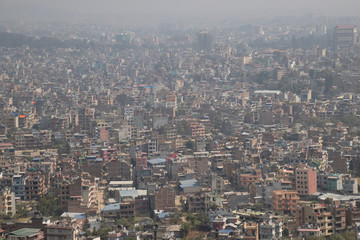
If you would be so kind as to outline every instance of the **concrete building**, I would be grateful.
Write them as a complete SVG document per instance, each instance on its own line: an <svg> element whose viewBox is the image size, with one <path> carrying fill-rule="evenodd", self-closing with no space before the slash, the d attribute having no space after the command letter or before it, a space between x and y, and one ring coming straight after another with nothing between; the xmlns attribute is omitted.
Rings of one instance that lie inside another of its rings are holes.
<svg viewBox="0 0 360 240"><path fill-rule="evenodd" d="M342 191L346 194L358 194L358 183L357 179L353 178L346 178L346 176L343 180L342 187L343 187Z"/></svg>
<svg viewBox="0 0 360 240"><path fill-rule="evenodd" d="M187 198L186 202L188 207L188 211L194 213L201 212L205 212L206 208L205 200L205 196L202 194L198 195L188 195Z"/></svg>
<svg viewBox="0 0 360 240"><path fill-rule="evenodd" d="M327 189L329 191L341 191L343 187L342 184L342 180L341 175L335 174L331 175L329 175L327 181L328 184Z"/></svg>
<svg viewBox="0 0 360 240"><path fill-rule="evenodd" d="M321 235L321 231L319 227L299 227L297 230L299 238L304 239L311 237L320 237Z"/></svg>
<svg viewBox="0 0 360 240"><path fill-rule="evenodd" d="M282 239L282 234L283 230L282 225L283 227L283 223L278 221L272 221L272 219L270 218L259 224L259 239L262 240L278 240Z"/></svg>
<svg viewBox="0 0 360 240"><path fill-rule="evenodd" d="M47 192L48 191L44 175L42 173L31 170L32 171L28 171L28 174L25 180L25 200L29 201L34 200L38 200L44 196Z"/></svg>
<svg viewBox="0 0 360 240"><path fill-rule="evenodd" d="M210 51L213 49L214 45L214 39L213 35L209 32L205 30L200 32L197 35L197 46L198 50L205 51Z"/></svg>
<svg viewBox="0 0 360 240"><path fill-rule="evenodd" d="M13 176L13 181L12 190L14 193L16 198L19 198L19 200L24 200L25 198L25 176L23 175L18 174Z"/></svg>
<svg viewBox="0 0 360 240"><path fill-rule="evenodd" d="M75 233L75 229L71 226L64 226L50 225L45 227L45 233L46 239L58 240L69 239L76 239Z"/></svg>
<svg viewBox="0 0 360 240"><path fill-rule="evenodd" d="M273 204L272 195L273 191L280 190L292 190L292 185L290 181L265 181L267 182L263 182L255 184L251 187L250 188L250 192L253 198L257 201L259 201L263 203L265 207L273 208L272 207L272 202Z"/></svg>
<svg viewBox="0 0 360 240"><path fill-rule="evenodd" d="M135 206L134 201L125 201L123 202L114 204L110 204L105 206L102 211L102 215L105 217L114 218L134 218L135 216Z"/></svg>
<svg viewBox="0 0 360 240"><path fill-rule="evenodd" d="M297 207L296 214L296 222L297 226L302 226L305 224L311 224L320 228L321 235L326 237L331 235L336 232L340 232L344 230L346 226L346 213L345 208L339 207L334 207L330 206L328 207L322 204L306 203Z"/></svg>

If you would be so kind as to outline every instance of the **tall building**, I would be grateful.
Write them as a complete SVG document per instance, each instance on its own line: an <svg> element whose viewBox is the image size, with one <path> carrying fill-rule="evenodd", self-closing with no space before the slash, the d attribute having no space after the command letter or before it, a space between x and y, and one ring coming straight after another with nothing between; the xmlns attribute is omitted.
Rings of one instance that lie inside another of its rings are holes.
<svg viewBox="0 0 360 240"><path fill-rule="evenodd" d="M40 200L47 193L47 189L45 177L42 173L34 171L35 170L31 169L28 171L28 175L25 179L25 200L27 201L36 200Z"/></svg>
<svg viewBox="0 0 360 240"><path fill-rule="evenodd" d="M314 194L317 190L317 175L316 170L304 164L302 164L296 169L295 173L296 181L296 188L297 192L301 195L310 195Z"/></svg>
<svg viewBox="0 0 360 240"><path fill-rule="evenodd" d="M198 50L206 51L210 51L213 49L214 45L214 38L212 34L207 31L204 30L204 31L199 32L197 36L197 46Z"/></svg>
<svg viewBox="0 0 360 240"><path fill-rule="evenodd" d="M14 192L12 192L10 188L6 187L2 190L0 188L0 214L3 215L10 215L12 216L16 214L15 196Z"/></svg>
<svg viewBox="0 0 360 240"><path fill-rule="evenodd" d="M349 25L351 26L337 26L335 29L335 47L340 49L352 47L356 44L357 30L357 28L353 25Z"/></svg>
<svg viewBox="0 0 360 240"><path fill-rule="evenodd" d="M14 192L15 196L16 197L20 199L18 200L24 200L25 198L25 177L26 176L17 174L13 176L13 183L12 188Z"/></svg>

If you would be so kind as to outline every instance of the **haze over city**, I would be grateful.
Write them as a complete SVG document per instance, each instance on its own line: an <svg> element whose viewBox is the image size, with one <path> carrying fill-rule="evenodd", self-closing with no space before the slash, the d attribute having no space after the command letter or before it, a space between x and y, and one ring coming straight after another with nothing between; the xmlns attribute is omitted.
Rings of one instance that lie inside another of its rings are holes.
<svg viewBox="0 0 360 240"><path fill-rule="evenodd" d="M1 0L0 5L1 19L42 19L60 21L72 21L75 19L90 20L94 18L99 22L107 22L109 17L120 20L127 19L142 24L149 23L153 20L166 19L179 19L183 20L195 18L200 19L204 18L207 19L232 18L238 19L251 18L261 18L285 16L297 16L316 12L322 15L329 16L357 16L360 6L360 2L356 0L345 0L341 1L333 0L318 0L314 1L308 0L299 1L277 0L256 0L252 1L244 0L225 0L221 1L215 0L154 0L150 1L146 0L105 0L101 1L93 0L78 0L74 1L68 0L59 1L51 0Z"/></svg>
<svg viewBox="0 0 360 240"><path fill-rule="evenodd" d="M35 240L188 240L360 240L360 23L360 0L251 0L0 0L0 240L30 239Z"/></svg>

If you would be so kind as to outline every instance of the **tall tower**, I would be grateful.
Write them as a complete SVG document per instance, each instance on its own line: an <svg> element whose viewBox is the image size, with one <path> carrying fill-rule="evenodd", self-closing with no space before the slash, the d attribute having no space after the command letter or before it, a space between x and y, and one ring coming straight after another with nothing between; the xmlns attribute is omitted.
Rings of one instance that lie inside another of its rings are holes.
<svg viewBox="0 0 360 240"><path fill-rule="evenodd" d="M197 46L198 50L205 51L210 51L213 49L214 45L214 38L212 34L205 30L200 32L199 32L197 36Z"/></svg>
<svg viewBox="0 0 360 240"><path fill-rule="evenodd" d="M353 47L356 43L357 31L356 27L353 25L349 25L351 26L337 26L335 29L335 34L334 38L335 42L335 47L340 49Z"/></svg>

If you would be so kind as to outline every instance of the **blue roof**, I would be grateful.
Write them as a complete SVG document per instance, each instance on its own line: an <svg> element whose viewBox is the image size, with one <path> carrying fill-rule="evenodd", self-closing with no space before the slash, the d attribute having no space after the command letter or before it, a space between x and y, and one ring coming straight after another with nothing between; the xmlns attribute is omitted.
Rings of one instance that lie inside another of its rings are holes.
<svg viewBox="0 0 360 240"><path fill-rule="evenodd" d="M85 219L86 217L86 215L84 214L78 214L73 217L76 219Z"/></svg>
<svg viewBox="0 0 360 240"><path fill-rule="evenodd" d="M224 229L226 230L220 230L219 233L221 233L228 234L232 232L234 230L228 230Z"/></svg>
<svg viewBox="0 0 360 240"><path fill-rule="evenodd" d="M114 204L110 204L105 206L102 211L110 211L119 210L120 208L120 204L118 203Z"/></svg>
<svg viewBox="0 0 360 240"><path fill-rule="evenodd" d="M161 213L160 213L156 216L159 216L157 217L161 219L169 216L171 214L168 212L163 212Z"/></svg>
<svg viewBox="0 0 360 240"><path fill-rule="evenodd" d="M158 158L154 159L151 159L147 161L149 163L153 165L156 164L166 163L166 159Z"/></svg>

